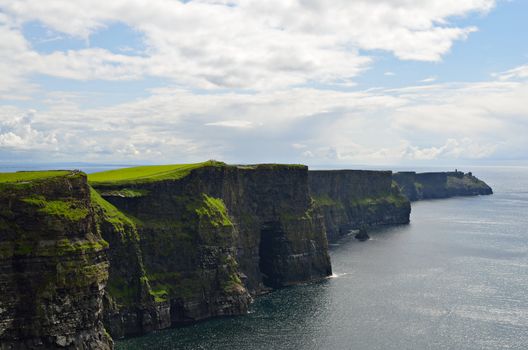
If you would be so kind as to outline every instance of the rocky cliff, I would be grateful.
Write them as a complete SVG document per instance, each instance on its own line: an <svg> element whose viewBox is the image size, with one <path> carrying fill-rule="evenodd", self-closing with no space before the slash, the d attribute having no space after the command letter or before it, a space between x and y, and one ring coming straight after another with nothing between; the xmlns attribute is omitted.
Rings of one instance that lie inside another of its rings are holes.
<svg viewBox="0 0 528 350"><path fill-rule="evenodd" d="M89 187L85 175L77 172L58 171L54 172L32 172L0 175L0 349L111 349L112 343L103 326L102 302L108 275L107 242L101 238L96 209L92 206Z"/></svg>
<svg viewBox="0 0 528 350"><path fill-rule="evenodd" d="M120 219L119 229L110 227L102 230L105 239L110 242L110 259L111 263L105 320L112 335L118 337L140 333L215 316L246 313L251 296L279 287L323 278L331 273L330 263L323 221L310 196L307 167L303 166L275 165L230 166L217 162L209 162L192 168L179 168L158 174L137 178L110 174L107 178L96 175L92 184L116 211L124 213L126 220ZM139 168L138 172L152 170Z"/></svg>
<svg viewBox="0 0 528 350"><path fill-rule="evenodd" d="M351 230L383 225L404 224L408 223L411 209L409 201L401 194L399 188L393 184L391 171L333 170L335 171L309 171L309 178L310 189L317 208L322 212L329 241L334 241Z"/></svg>
<svg viewBox="0 0 528 350"><path fill-rule="evenodd" d="M480 180L471 173L456 172L433 172L427 173L405 172L394 173L393 177L394 181L399 185L402 191L409 200L413 201L427 199L447 198L457 196L489 195L493 193L492 189L484 182Z"/></svg>
<svg viewBox="0 0 528 350"><path fill-rule="evenodd" d="M108 333L117 338L139 334L217 316L245 314L253 297L276 288L323 278L331 274L327 243L353 230L375 226L409 223L410 201L401 194L400 187L410 199L441 198L457 195L490 194L492 189L471 175L457 172L424 174L345 170L335 171L310 171L303 165L276 165L232 166L210 160L199 164L141 167L117 170L89 175L90 187L85 174L78 172L64 171L0 174L0 349L111 349L113 344Z"/></svg>

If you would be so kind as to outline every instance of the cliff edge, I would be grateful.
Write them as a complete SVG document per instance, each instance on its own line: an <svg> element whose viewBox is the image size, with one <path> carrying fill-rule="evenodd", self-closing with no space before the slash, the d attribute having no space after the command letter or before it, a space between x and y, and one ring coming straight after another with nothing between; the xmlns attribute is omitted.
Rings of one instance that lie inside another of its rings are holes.
<svg viewBox="0 0 528 350"><path fill-rule="evenodd" d="M103 297L108 275L107 242L102 239L95 209L91 204L90 191L85 174L63 170L44 172L25 172L0 174L0 349L112 349L112 342L103 326Z"/></svg>
<svg viewBox="0 0 528 350"><path fill-rule="evenodd" d="M412 201L427 199L435 199L459 196L491 195L494 191L483 181L474 176L471 172L465 173L458 171L453 172L431 172L427 173L405 172L394 173L393 178L407 198Z"/></svg>
<svg viewBox="0 0 528 350"><path fill-rule="evenodd" d="M353 230L363 229L375 226L402 224L408 224L411 209L409 200L402 195L399 188L392 182L392 171L339 170L326 170L322 171L309 171L309 177L310 189L316 205L322 212L329 241L334 241Z"/></svg>

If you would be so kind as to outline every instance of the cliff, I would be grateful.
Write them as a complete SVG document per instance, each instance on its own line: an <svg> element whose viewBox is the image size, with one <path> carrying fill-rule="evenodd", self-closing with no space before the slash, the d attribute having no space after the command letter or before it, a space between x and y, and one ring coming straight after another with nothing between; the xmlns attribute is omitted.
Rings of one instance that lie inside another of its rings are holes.
<svg viewBox="0 0 528 350"><path fill-rule="evenodd" d="M116 338L140 334L217 316L245 314L253 296L286 286L321 279L331 274L327 241L336 239L352 230L384 225L409 223L410 203L400 189L411 199L442 198L458 195L491 194L491 188L470 173L392 173L388 171L308 171L307 166L266 164L246 166L234 166L219 162L210 161L196 164L137 167L92 174L87 179L85 174L74 171L24 172L0 175L0 349L112 349L112 341L107 331Z"/></svg>
<svg viewBox="0 0 528 350"><path fill-rule="evenodd" d="M0 175L0 349L110 349L113 343L103 327L102 301L108 275L107 242L102 239L95 209L91 203L89 187L85 175L77 172L56 171L52 172L25 172Z"/></svg>
<svg viewBox="0 0 528 350"><path fill-rule="evenodd" d="M399 185L402 191L409 200L413 201L427 199L447 198L457 196L489 195L493 193L492 189L484 182L470 173L456 172L435 172L427 173L405 172L394 173L393 177L394 181Z"/></svg>
<svg viewBox="0 0 528 350"><path fill-rule="evenodd" d="M391 171L336 170L334 171L309 171L309 178L310 189L317 208L322 212L329 241L334 241L351 230L384 225L404 224L408 223L411 209L409 201L401 194L399 188L393 184Z"/></svg>
<svg viewBox="0 0 528 350"><path fill-rule="evenodd" d="M278 165L232 166L217 162L208 162L194 165L160 167L142 167L90 175L91 183L112 207L125 215L126 220L117 231L111 227L102 230L104 238L110 242L110 274L106 300L105 322L110 333L116 337L142 333L215 316L241 314L245 313L253 296L274 288L323 278L331 273L323 220L313 204L308 187L308 172L305 166Z"/></svg>

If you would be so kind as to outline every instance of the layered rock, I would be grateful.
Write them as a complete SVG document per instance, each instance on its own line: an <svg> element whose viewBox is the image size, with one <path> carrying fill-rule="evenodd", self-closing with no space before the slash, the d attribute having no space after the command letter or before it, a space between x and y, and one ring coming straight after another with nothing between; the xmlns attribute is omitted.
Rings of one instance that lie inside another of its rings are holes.
<svg viewBox="0 0 528 350"><path fill-rule="evenodd" d="M107 297L108 305L106 319L110 333L118 337L140 333L215 316L241 314L246 312L252 296L274 288L319 279L331 274L331 270L323 221L314 206L309 193L307 168L303 166L262 165L256 166L228 166L222 163L211 163L191 170L180 177L93 184L102 196L130 218L117 230L111 227L103 230L104 237L110 242L110 279ZM138 286L132 290L126 286Z"/></svg>
<svg viewBox="0 0 528 350"><path fill-rule="evenodd" d="M430 199L447 198L457 196L489 195L493 193L492 189L484 182L480 180L471 173L456 172L433 172L427 173L405 172L394 173L393 178L400 187L402 191L409 200L414 201L426 199Z"/></svg>
<svg viewBox="0 0 528 350"><path fill-rule="evenodd" d="M409 201L402 195L399 189L392 181L392 172L386 171L338 170L328 171L309 171L309 178L310 189L316 205L322 212L329 241L334 241L353 230L364 229L369 227L387 225L404 224L408 223L411 209Z"/></svg>
<svg viewBox="0 0 528 350"><path fill-rule="evenodd" d="M9 179L0 183L0 349L112 349L112 341L103 327L102 306L104 291L108 276L107 242L101 238L97 216L91 204L89 187L84 174L76 172L50 172L49 176L45 174L16 174Z"/></svg>

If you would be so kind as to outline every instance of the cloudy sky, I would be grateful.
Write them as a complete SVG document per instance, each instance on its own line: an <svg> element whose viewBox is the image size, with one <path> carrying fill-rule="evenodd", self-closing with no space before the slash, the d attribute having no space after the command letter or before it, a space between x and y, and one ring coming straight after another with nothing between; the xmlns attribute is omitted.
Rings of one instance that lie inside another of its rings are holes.
<svg viewBox="0 0 528 350"><path fill-rule="evenodd" d="M288 162L312 164L460 164L527 163L528 151L528 0L239 0L0 0L0 162L35 162L176 163L217 159L229 162Z"/></svg>

